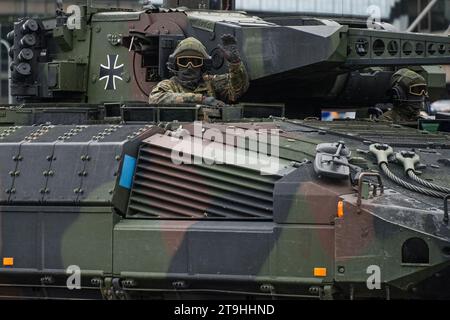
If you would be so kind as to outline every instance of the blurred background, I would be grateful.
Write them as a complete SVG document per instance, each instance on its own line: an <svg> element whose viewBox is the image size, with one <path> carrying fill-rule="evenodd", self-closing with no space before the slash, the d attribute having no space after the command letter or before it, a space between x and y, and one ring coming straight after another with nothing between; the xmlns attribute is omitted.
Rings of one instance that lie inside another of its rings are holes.
<svg viewBox="0 0 450 320"><path fill-rule="evenodd" d="M446 34L450 34L450 0L205 0L202 8L244 10L259 16L278 15L289 13L297 13L301 15L311 15L325 17L367 18L375 13L367 9L374 5L378 7L381 21L391 23L400 30L404 31L408 30L419 15L422 20L413 28L415 32ZM50 16L54 15L57 0L0 0L0 39L5 39L8 32L12 30L14 21L19 17ZM0 103L8 103L8 54L3 41L0 47ZM149 1L145 0L89 0L95 5L101 6L140 9ZM190 0L156 0L150 2L157 6L173 7L191 5ZM64 6L79 3L86 3L86 1L64 0ZM450 67L447 72L450 83Z"/></svg>

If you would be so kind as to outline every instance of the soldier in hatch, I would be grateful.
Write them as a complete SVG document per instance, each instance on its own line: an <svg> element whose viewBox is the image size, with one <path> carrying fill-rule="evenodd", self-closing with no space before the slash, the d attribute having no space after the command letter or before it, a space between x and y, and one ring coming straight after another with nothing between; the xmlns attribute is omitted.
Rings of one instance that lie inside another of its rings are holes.
<svg viewBox="0 0 450 320"><path fill-rule="evenodd" d="M426 81L422 76L411 70L405 68L399 70L392 76L391 81L393 106L392 110L385 113L379 118L382 120L391 121L395 123L402 122L416 122L421 118L426 117L425 108L428 101L428 90Z"/></svg>
<svg viewBox="0 0 450 320"><path fill-rule="evenodd" d="M168 80L161 81L152 91L149 98L149 103L154 104L169 104L192 103L202 104L212 106L223 106L227 103L233 103L246 92L249 86L248 76L244 65L241 61L235 38L231 35L223 35L222 40L223 44L220 48L229 64L229 73L221 75L212 75L206 74L211 64L211 59L202 43L196 39L191 37L181 41L169 59L168 68L175 76Z"/></svg>

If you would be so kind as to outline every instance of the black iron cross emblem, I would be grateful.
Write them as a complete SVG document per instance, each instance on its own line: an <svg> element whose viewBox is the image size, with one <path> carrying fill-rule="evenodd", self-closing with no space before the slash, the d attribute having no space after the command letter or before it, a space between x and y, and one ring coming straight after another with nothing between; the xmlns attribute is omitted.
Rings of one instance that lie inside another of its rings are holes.
<svg viewBox="0 0 450 320"><path fill-rule="evenodd" d="M101 64L100 69L100 76L99 80L106 80L105 86L105 90L116 90L116 79L123 81L122 75L124 68L123 64L117 66L117 62L119 57L118 55L108 55L108 66Z"/></svg>

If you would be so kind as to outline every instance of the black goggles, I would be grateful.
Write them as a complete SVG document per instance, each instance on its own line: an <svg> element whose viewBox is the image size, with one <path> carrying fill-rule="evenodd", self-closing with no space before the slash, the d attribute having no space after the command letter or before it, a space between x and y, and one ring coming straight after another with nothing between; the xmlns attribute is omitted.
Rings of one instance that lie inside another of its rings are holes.
<svg viewBox="0 0 450 320"><path fill-rule="evenodd" d="M177 57L177 64L178 66L183 68L187 68L190 66L194 68L198 68L203 66L204 62L204 59L199 57L191 56L179 56L181 57Z"/></svg>

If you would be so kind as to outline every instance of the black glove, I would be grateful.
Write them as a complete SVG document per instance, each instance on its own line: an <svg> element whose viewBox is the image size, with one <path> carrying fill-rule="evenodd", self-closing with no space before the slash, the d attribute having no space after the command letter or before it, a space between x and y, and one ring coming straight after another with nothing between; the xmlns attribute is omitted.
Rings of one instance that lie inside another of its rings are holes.
<svg viewBox="0 0 450 320"><path fill-rule="evenodd" d="M204 97L202 102L205 106L206 105L214 107L224 107L226 104L224 102L213 97Z"/></svg>
<svg viewBox="0 0 450 320"><path fill-rule="evenodd" d="M219 45L219 49L220 48L225 59L229 62L234 64L236 63L240 63L241 61L236 39L233 35L229 34L224 34L221 38L223 45Z"/></svg>
<svg viewBox="0 0 450 320"><path fill-rule="evenodd" d="M383 111L378 107L372 107L368 109L368 113L371 118L373 118L378 119L383 113Z"/></svg>

